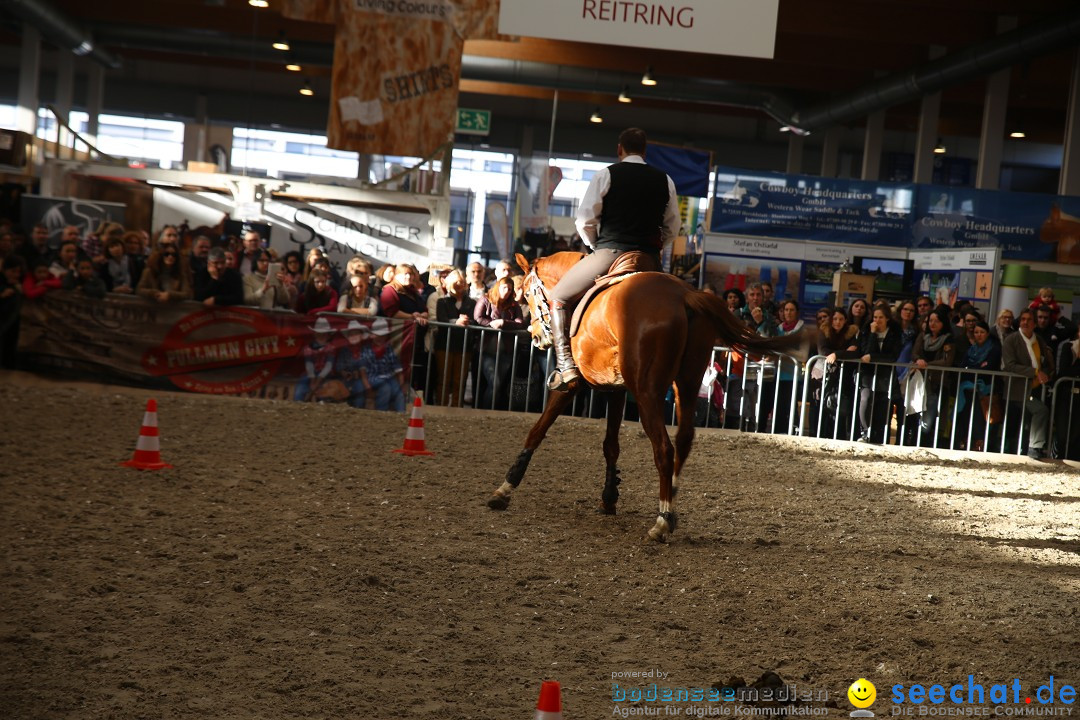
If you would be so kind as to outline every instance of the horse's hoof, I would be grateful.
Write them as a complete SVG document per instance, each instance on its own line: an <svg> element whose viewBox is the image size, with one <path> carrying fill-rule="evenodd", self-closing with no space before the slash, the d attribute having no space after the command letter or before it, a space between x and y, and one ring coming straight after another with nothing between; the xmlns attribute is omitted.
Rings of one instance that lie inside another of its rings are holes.
<svg viewBox="0 0 1080 720"><path fill-rule="evenodd" d="M662 543L666 542L667 536L671 529L663 516L657 518L656 524L648 531L648 536L651 540Z"/></svg>
<svg viewBox="0 0 1080 720"><path fill-rule="evenodd" d="M497 510L506 510L510 503L510 498L504 496L496 492L487 500L487 505L490 509Z"/></svg>
<svg viewBox="0 0 1080 720"><path fill-rule="evenodd" d="M615 516L617 513L616 506L602 503L597 510L598 514Z"/></svg>

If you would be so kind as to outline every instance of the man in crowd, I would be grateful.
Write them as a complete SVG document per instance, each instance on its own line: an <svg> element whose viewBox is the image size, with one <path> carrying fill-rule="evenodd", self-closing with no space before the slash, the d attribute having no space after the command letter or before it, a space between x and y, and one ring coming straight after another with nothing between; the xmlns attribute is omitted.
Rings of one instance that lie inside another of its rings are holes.
<svg viewBox="0 0 1080 720"><path fill-rule="evenodd" d="M207 258L211 248L211 241L206 235L199 235L193 240L189 261L189 263L193 276L207 268Z"/></svg>
<svg viewBox="0 0 1080 720"><path fill-rule="evenodd" d="M485 266L479 262L472 262L467 269L467 276L469 297L477 301L487 293L487 287L484 281L486 270Z"/></svg>
<svg viewBox="0 0 1080 720"><path fill-rule="evenodd" d="M77 269L76 265L78 258L78 244L72 241L68 241L61 244L56 256L49 268L50 273L54 276L61 279L71 273L75 273Z"/></svg>
<svg viewBox="0 0 1080 720"><path fill-rule="evenodd" d="M262 246L262 241L261 237L257 231L253 229L248 229L243 233L242 240L242 254L238 259L238 268L243 277L252 273L256 270L255 264L261 252Z"/></svg>
<svg viewBox="0 0 1080 720"><path fill-rule="evenodd" d="M778 329L776 319L764 308L764 292L760 283L753 283L748 286L746 294L747 304L737 312L736 316L764 337L772 337L777 335Z"/></svg>
<svg viewBox="0 0 1080 720"><path fill-rule="evenodd" d="M32 230L30 241L29 243L24 243L21 249L21 253L26 263L26 268L32 268L40 262L49 262L51 259L51 253L48 246L49 234L47 227L41 223L36 223Z"/></svg>
<svg viewBox="0 0 1080 720"><path fill-rule="evenodd" d="M1007 383L1008 399L1010 404L1021 407L1030 418L1030 425L1028 437L1028 456L1034 459L1041 459L1045 456L1048 431L1049 409L1040 398L1043 387L1049 383L1054 371L1054 362L1049 345L1035 333L1036 321L1032 309L1023 309L1019 316L1019 331L1011 334L1002 343L1002 365L1004 371L1029 378L1030 382L1015 379Z"/></svg>
<svg viewBox="0 0 1080 720"><path fill-rule="evenodd" d="M195 276L194 287L194 300L203 302L205 306L221 306L240 305L244 304L243 280L238 270L226 267L225 251L221 248L212 248L209 252L207 262L207 268Z"/></svg>
<svg viewBox="0 0 1080 720"><path fill-rule="evenodd" d="M1046 305L1040 304L1035 308L1036 322L1036 334L1048 344L1055 358L1059 347L1063 341L1072 341L1076 336L1077 328L1071 321L1063 315L1059 315L1055 322L1053 309Z"/></svg>

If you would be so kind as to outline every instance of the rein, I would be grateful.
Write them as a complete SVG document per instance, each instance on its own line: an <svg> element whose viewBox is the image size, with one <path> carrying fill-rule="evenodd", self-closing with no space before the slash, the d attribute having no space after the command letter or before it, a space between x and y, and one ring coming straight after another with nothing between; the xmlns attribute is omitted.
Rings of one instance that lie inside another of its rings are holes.
<svg viewBox="0 0 1080 720"><path fill-rule="evenodd" d="M540 331L540 338L533 337L533 342L538 347L545 347L553 343L553 336L550 321L550 310L546 290L536 271L534 266L526 277L525 284L525 296L531 307L535 309L538 316Z"/></svg>

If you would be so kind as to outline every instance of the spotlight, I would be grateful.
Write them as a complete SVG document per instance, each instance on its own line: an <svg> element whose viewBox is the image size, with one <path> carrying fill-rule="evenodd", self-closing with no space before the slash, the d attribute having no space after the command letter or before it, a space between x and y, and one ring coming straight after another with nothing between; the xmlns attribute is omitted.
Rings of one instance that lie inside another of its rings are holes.
<svg viewBox="0 0 1080 720"><path fill-rule="evenodd" d="M272 47L277 50L284 51L290 51L290 46L288 42L284 30L279 31L278 37L276 41L272 43Z"/></svg>
<svg viewBox="0 0 1080 720"><path fill-rule="evenodd" d="M1022 131L1014 131L1009 134L1009 138L1020 139L1026 138L1026 133Z"/></svg>
<svg viewBox="0 0 1080 720"><path fill-rule="evenodd" d="M946 148L941 140L939 139L936 145L933 150L933 153L938 154L946 154Z"/></svg>
<svg viewBox="0 0 1080 720"><path fill-rule="evenodd" d="M253 7L263 9L268 8L269 5L268 0L248 0L248 4Z"/></svg>
<svg viewBox="0 0 1080 720"><path fill-rule="evenodd" d="M654 86L658 84L655 78L652 73L652 67L648 66L646 71L641 80L641 84L647 86Z"/></svg>
<svg viewBox="0 0 1080 720"><path fill-rule="evenodd" d="M302 66L296 63L294 59L290 57L289 62L285 66L285 70L293 72L298 72L302 71Z"/></svg>
<svg viewBox="0 0 1080 720"><path fill-rule="evenodd" d="M304 86L299 90L300 94L306 96L313 96L314 92L311 85L310 80L305 80Z"/></svg>
<svg viewBox="0 0 1080 720"><path fill-rule="evenodd" d="M590 122L598 124L602 123L603 119L600 113L599 107L597 107L589 118Z"/></svg>
<svg viewBox="0 0 1080 720"><path fill-rule="evenodd" d="M624 103L631 103L632 99L629 94L629 87L625 85L623 89L618 97L618 101Z"/></svg>

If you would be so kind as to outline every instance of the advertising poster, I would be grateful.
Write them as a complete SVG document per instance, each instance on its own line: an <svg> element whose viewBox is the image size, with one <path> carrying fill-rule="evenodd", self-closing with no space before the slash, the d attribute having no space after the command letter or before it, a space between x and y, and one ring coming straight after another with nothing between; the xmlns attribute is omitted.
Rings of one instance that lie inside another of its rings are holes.
<svg viewBox="0 0 1080 720"><path fill-rule="evenodd" d="M908 244L914 185L826 178L775 173L754 173L720 166L717 170L713 196L711 231L719 233L768 236L820 241L851 242L891 246L903 246Z"/></svg>
<svg viewBox="0 0 1080 720"><path fill-rule="evenodd" d="M913 263L917 293L931 298L935 304L945 304L952 306L961 301L971 302L985 316L990 317L997 294L997 268L1000 264L1001 254L999 248L988 248L984 250L926 251L911 251L910 256Z"/></svg>
<svg viewBox="0 0 1080 720"><path fill-rule="evenodd" d="M123 224L126 211L125 204L70 198L60 198L23 194L21 198L21 216L24 227L28 230L38 223L44 224L49 230L49 246L55 249L59 244L63 229L66 225L73 225L79 228L80 236L96 232L102 223L108 221Z"/></svg>

